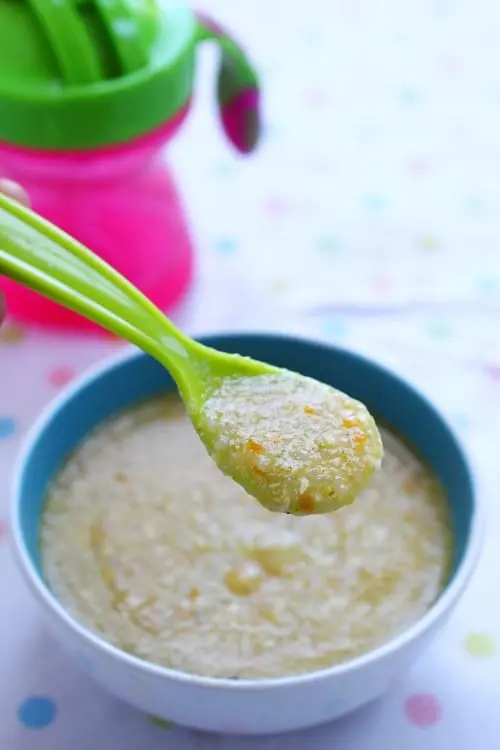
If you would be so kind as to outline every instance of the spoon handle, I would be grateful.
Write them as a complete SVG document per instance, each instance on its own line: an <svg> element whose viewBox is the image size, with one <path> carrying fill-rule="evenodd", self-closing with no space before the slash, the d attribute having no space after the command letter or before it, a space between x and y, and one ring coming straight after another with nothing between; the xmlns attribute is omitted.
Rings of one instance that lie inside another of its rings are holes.
<svg viewBox="0 0 500 750"><path fill-rule="evenodd" d="M84 246L32 211L0 194L0 273L83 315L136 345L164 363L175 377L178 369L185 368L189 340L138 290L116 271Z"/></svg>

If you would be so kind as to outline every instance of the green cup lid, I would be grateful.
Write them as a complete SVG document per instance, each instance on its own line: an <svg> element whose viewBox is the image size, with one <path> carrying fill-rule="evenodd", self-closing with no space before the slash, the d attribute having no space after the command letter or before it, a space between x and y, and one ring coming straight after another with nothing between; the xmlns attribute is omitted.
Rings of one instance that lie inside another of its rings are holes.
<svg viewBox="0 0 500 750"><path fill-rule="evenodd" d="M212 38L217 40L236 73L236 88L257 88L257 79L240 49L222 33L207 28L182 0L0 0L0 141L26 147L60 150L89 149L128 141L147 133L167 121L188 103L193 89L196 44L203 39ZM227 69L227 60L220 67Z"/></svg>

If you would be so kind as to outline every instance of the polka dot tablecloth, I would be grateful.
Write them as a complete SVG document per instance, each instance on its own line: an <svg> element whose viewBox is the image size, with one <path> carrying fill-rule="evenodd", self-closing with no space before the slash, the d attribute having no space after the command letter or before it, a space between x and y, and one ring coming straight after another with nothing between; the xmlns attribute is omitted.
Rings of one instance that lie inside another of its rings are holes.
<svg viewBox="0 0 500 750"><path fill-rule="evenodd" d="M499 488L500 357L500 8L493 0L312 0L302 4L282 0L210 0L202 4L243 37L262 69L265 98L265 138L259 153L249 161L231 154L216 127L212 92L215 60L209 48L201 54L201 79L194 112L171 153L188 205L198 249L198 278L190 298L176 317L190 331L255 328L296 332L348 346L387 364L422 388L450 418L468 448L490 516L485 550L472 585L440 638L384 700L332 725L278 738L224 738L193 732L154 721L105 693L74 666L49 634L11 559L7 517L10 470L26 429L45 404L88 365L121 346L120 342L57 335L20 328L11 321L0 333L0 471L3 485L0 500L0 675L0 749L5 750L105 750L224 748L235 750L378 750L395 747L407 750L499 750L500 719Z"/></svg>

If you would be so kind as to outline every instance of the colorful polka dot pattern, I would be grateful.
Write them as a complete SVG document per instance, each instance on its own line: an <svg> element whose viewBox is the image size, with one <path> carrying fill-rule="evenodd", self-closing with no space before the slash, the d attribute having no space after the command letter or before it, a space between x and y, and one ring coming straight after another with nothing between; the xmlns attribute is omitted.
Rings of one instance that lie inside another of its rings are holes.
<svg viewBox="0 0 500 750"><path fill-rule="evenodd" d="M419 728L424 729L432 727L440 721L443 710L439 701L435 696L425 693L417 693L409 697L405 703L405 713L410 723Z"/></svg>
<svg viewBox="0 0 500 750"><path fill-rule="evenodd" d="M307 15L291 12L287 1L240 0L232 18L230 4L207 0L203 6L226 19L254 54L265 81L265 134L259 154L250 159L235 158L215 131L212 112L197 111L190 121L191 131L175 143L176 165L195 232L200 272L192 309L181 324L190 330L265 327L321 338L334 345L350 347L396 369L439 404L475 458L483 488L491 494L492 529L499 524L496 473L500 416L500 356L498 329L500 310L500 233L498 185L500 114L500 88L496 60L500 23L486 12L479 14L473 0L424 0L417 5L388 0L381 13L380 4L359 0L307 0ZM485 585L469 591L467 604L451 621L438 668L432 656L421 659L419 672L387 699L387 717L371 726L369 712L356 714L353 737L345 730L345 750L357 750L365 745L391 748L396 726L399 746L407 750L465 748L462 735L476 738L474 747L490 747L480 736L497 736L497 696L492 696L491 707L468 686L481 684L486 675L497 685L499 630L496 598L487 595L498 583L488 564L480 563L477 576ZM0 328L0 466L4 488L20 435L45 402L71 382L79 371L123 343L110 337L105 345L32 331L11 320ZM63 723L74 750L87 750L86 722L66 688L53 693L67 696L58 705L50 695L61 668L28 653L24 639L16 646L17 674L25 675L19 707L0 707L5 746L31 750L42 738L37 732L49 732L51 750L67 750L51 736ZM179 732L168 720L144 716L129 744L139 747L148 742L148 730L163 742L161 728L174 731L176 750L192 750L197 743L189 732ZM101 709L101 688L86 688L85 696L102 722L98 735L119 746L121 709L130 718L128 708ZM2 564L7 548L7 498L0 493L0 601L7 601L18 581L9 579ZM330 738L320 745L334 748L339 741L336 727L315 730ZM294 738L275 739L276 750L292 749ZM299 745L314 748L316 733L301 736ZM40 674L41 693L35 695L29 679ZM94 671L86 655L78 658L88 673ZM6 650L0 633L0 670ZM489 559L500 560L490 539ZM19 742L18 731L27 732L27 741ZM22 609L13 613L20 620L27 617ZM466 102L474 102L473 118Z"/></svg>
<svg viewBox="0 0 500 750"><path fill-rule="evenodd" d="M464 645L466 652L475 659L482 660L488 659L494 656L496 652L496 647L494 639L489 633L481 632L472 632L465 637Z"/></svg>
<svg viewBox="0 0 500 750"><path fill-rule="evenodd" d="M237 240L233 238L229 237L221 237L216 240L215 244L215 248L218 253L222 255L230 255L236 252L238 248Z"/></svg>
<svg viewBox="0 0 500 750"><path fill-rule="evenodd" d="M500 383L500 362L498 363L490 363L485 366L485 371L488 377L492 380Z"/></svg>
<svg viewBox="0 0 500 750"><path fill-rule="evenodd" d="M10 416L0 416L0 440L9 439L16 431L16 423L14 419Z"/></svg>
<svg viewBox="0 0 500 750"><path fill-rule="evenodd" d="M151 724L160 728L165 729L172 729L175 725L170 721L166 720L156 716L151 715L148 718Z"/></svg>
<svg viewBox="0 0 500 750"><path fill-rule="evenodd" d="M21 725L29 730L39 730L47 728L55 721L57 713L57 708L55 703L51 698L43 696L35 696L25 699L18 708L18 719Z"/></svg>
<svg viewBox="0 0 500 750"><path fill-rule="evenodd" d="M48 376L48 380L50 384L56 387L61 387L69 383L75 376L75 372L73 368L68 366L59 366L54 368L49 372Z"/></svg>
<svg viewBox="0 0 500 750"><path fill-rule="evenodd" d="M27 336L27 330L23 327L19 325L7 324L0 329L0 342L4 345L16 345L26 340Z"/></svg>

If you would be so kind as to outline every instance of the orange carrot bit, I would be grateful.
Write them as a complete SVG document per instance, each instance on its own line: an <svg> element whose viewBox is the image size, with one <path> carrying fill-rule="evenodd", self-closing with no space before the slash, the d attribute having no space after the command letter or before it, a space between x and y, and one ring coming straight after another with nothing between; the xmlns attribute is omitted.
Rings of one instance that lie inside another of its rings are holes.
<svg viewBox="0 0 500 750"><path fill-rule="evenodd" d="M194 587L190 589L189 593L189 597L191 600L195 600L196 599L200 596L200 592L198 588Z"/></svg>
<svg viewBox="0 0 500 750"><path fill-rule="evenodd" d="M315 505L314 497L308 492L304 492L299 496L298 501L298 505L301 511L306 514L309 514L313 512Z"/></svg>
<svg viewBox="0 0 500 750"><path fill-rule="evenodd" d="M366 439L366 435L363 433L361 433L354 436L354 441L358 444L360 445L365 443L367 438Z"/></svg>
<svg viewBox="0 0 500 750"><path fill-rule="evenodd" d="M316 413L316 412L313 408L309 406L305 406L304 409L304 413L307 414L312 415Z"/></svg>
<svg viewBox="0 0 500 750"><path fill-rule="evenodd" d="M342 420L342 425L347 429L355 427L357 424L356 420L350 418L346 418Z"/></svg>
<svg viewBox="0 0 500 750"><path fill-rule="evenodd" d="M414 477L410 477L405 480L402 485L403 491L408 494L413 494L419 489L419 484L418 480Z"/></svg>
<svg viewBox="0 0 500 750"><path fill-rule="evenodd" d="M264 447L259 443L251 439L250 438L247 442L247 446L248 450L259 455L263 453L264 453Z"/></svg>

